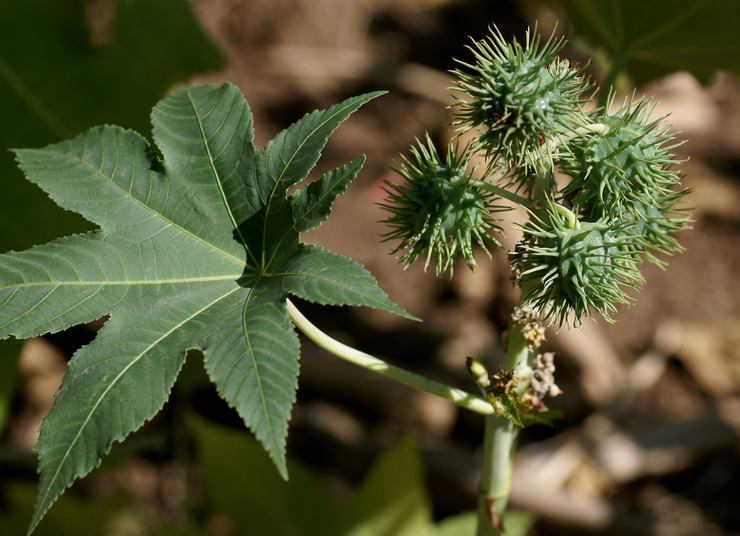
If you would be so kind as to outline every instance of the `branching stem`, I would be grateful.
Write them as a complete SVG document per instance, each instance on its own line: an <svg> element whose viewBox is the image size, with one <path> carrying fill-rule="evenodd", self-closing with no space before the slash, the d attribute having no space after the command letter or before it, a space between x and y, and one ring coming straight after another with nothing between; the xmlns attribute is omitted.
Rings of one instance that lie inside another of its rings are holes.
<svg viewBox="0 0 740 536"><path fill-rule="evenodd" d="M495 411L492 405L484 399L462 390L447 385L388 363L381 359L356 349L338 341L322 331L307 319L290 300L286 300L287 312L295 326L317 345L332 354L346 361L416 389L436 395L469 410L484 415L492 415Z"/></svg>
<svg viewBox="0 0 740 536"><path fill-rule="evenodd" d="M503 534L502 523L503 515L507 505L512 481L513 456L519 429L509 420L501 416L487 416L485 420L485 430L483 450L483 460L479 494L477 536L498 536ZM531 354L520 331L511 324L508 331L507 358L503 368L508 371L516 371L530 366ZM523 384L519 388L525 391L527 386Z"/></svg>

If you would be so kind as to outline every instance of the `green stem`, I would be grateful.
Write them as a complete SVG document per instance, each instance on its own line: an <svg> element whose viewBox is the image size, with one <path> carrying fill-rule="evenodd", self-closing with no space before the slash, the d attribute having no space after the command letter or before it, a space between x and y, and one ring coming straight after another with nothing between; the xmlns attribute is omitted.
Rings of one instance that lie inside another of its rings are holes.
<svg viewBox="0 0 740 536"><path fill-rule="evenodd" d="M485 431L483 451L483 464L479 492L477 536L498 536L503 534L501 522L507 505L511 487L513 458L518 432L518 428L509 420L500 416L487 416L485 420ZM530 366L531 353L520 331L510 324L508 332L507 358L503 368L508 371L520 371ZM521 382L519 388L522 391L526 390L528 382Z"/></svg>
<svg viewBox="0 0 740 536"><path fill-rule="evenodd" d="M522 206L527 207L531 205L531 200L525 197L516 194L504 188L482 181L473 181L474 185L481 189L485 190Z"/></svg>
<svg viewBox="0 0 740 536"><path fill-rule="evenodd" d="M290 300L286 300L287 312L295 326L317 345L332 354L346 361L416 389L433 394L474 412L484 415L492 415L495 411L492 405L487 401L463 390L452 387L388 363L383 360L344 344L326 334L308 320L295 306Z"/></svg>

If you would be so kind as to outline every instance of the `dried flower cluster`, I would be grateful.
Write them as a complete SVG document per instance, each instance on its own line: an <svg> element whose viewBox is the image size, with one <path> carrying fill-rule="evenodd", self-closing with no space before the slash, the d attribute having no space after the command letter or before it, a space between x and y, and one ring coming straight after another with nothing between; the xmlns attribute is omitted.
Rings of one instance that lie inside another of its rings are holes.
<svg viewBox="0 0 740 536"><path fill-rule="evenodd" d="M555 384L555 354L552 352L546 352L537 355L533 361L528 394L527 395L529 404L533 410L540 411L546 409L544 401L547 397L555 397L560 395L563 391Z"/></svg>
<svg viewBox="0 0 740 536"><path fill-rule="evenodd" d="M517 306L511 314L511 320L522 335L526 343L529 350L533 351L540 347L545 340L545 327L538 313L532 308Z"/></svg>

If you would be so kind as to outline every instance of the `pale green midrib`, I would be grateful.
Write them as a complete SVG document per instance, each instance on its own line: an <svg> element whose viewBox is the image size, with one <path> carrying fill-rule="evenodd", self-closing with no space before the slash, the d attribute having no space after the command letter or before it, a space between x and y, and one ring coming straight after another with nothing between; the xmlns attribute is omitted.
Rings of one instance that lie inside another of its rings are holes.
<svg viewBox="0 0 740 536"><path fill-rule="evenodd" d="M202 142L207 155L210 167L218 187L219 193L230 220L231 220L234 230L236 231L245 247L248 255L253 256L246 245L247 242L235 218L225 193L220 175L217 169L211 152L209 143L203 127L201 119L194 102L188 89L186 93L199 129ZM257 259L253 259L256 264ZM233 101L232 106L233 109Z"/></svg>
<svg viewBox="0 0 740 536"><path fill-rule="evenodd" d="M35 310L51 296L55 292L58 287L58 284L50 290L39 300L29 308L23 311L13 319L7 321L0 325L0 331L7 326L12 324L32 313ZM10 300L8 299L3 303L3 307ZM11 296L15 295L16 291L14 291Z"/></svg>
<svg viewBox="0 0 740 536"><path fill-rule="evenodd" d="M277 251L273 252L272 257L269 262L265 263L264 261L266 237L267 233L267 217L270 213L270 209L273 198L274 199L276 190L288 168L297 154L312 136L322 127L332 119L343 112L347 109L352 107L356 104L354 102L338 109L334 114L329 116L322 122L317 125L301 142L285 164L281 172L275 182L268 198L263 226L262 253L263 269L271 264Z"/></svg>
<svg viewBox="0 0 740 536"><path fill-rule="evenodd" d="M80 158L72 157L67 153L43 148L41 149L32 149L26 151L39 152L46 152L60 156L65 159L81 165L89 170L109 183L120 192L123 196L132 200L167 224L178 230L183 234L202 244L208 249L241 267L244 265L244 261L239 259L222 249L212 244L176 223L137 198L124 189L109 177L108 177L99 170Z"/></svg>
<svg viewBox="0 0 740 536"><path fill-rule="evenodd" d="M280 449L281 445L277 441L270 417L269 409L263 391L261 375L256 357L256 353L252 345L251 338L246 324L246 315L248 306L254 293L254 289L258 286L260 281L258 280L250 290L249 294L246 298L242 314L242 326L243 334L247 348L247 354L250 358L255 372L255 377L257 384L257 389L260 399L260 404L265 415L265 422L266 422L273 449L276 448Z"/></svg>
<svg viewBox="0 0 740 536"><path fill-rule="evenodd" d="M0 286L0 291L10 289L34 287L40 287L53 285L58 287L63 286L121 286L183 284L194 283L200 283L226 281L236 281L241 275L241 273L225 275L183 278L165 279L129 280L114 281L106 280L74 281L38 281Z"/></svg>
<svg viewBox="0 0 740 536"><path fill-rule="evenodd" d="M46 491L43 497L40 497L37 502L37 507L45 503L58 476L72 449L103 399L107 394L126 372L149 352L153 348L163 340L179 329L185 324L225 298L237 291L241 287L238 287L223 294L189 316L174 326L149 345L132 360L110 383L97 399L59 463L55 472L46 487ZM38 510L29 529L29 534L33 531L40 521L40 518ZM48 505L42 514L48 510Z"/></svg>

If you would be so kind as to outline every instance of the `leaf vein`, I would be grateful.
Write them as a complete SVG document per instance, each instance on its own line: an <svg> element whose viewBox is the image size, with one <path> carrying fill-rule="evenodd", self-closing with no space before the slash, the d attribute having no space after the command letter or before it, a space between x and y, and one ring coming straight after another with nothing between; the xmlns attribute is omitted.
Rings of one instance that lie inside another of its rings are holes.
<svg viewBox="0 0 740 536"><path fill-rule="evenodd" d="M82 433L100 404L110 390L114 387L127 371L139 361L148 352L163 340L194 318L234 292L238 289L234 289L215 299L174 326L149 345L141 352L127 365L123 368L98 397L79 429L72 441L59 462L56 470L46 486L46 491L44 495L38 502L40 504L45 504L49 494L62 468L70 454L72 449L79 439Z"/></svg>

